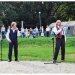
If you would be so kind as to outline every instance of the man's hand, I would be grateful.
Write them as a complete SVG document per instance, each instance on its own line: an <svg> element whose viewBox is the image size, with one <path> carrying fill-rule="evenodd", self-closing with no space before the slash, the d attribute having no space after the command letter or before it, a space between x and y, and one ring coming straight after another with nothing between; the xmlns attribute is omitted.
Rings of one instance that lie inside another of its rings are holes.
<svg viewBox="0 0 75 75"><path fill-rule="evenodd" d="M63 29L63 25L61 25L60 28Z"/></svg>
<svg viewBox="0 0 75 75"><path fill-rule="evenodd" d="M9 40L9 43L11 43L11 40Z"/></svg>

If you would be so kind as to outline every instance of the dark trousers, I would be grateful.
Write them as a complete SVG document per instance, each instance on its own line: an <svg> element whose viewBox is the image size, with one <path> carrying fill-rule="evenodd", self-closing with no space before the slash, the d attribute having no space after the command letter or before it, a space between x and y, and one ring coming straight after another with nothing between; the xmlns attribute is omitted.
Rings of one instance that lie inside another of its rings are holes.
<svg viewBox="0 0 75 75"><path fill-rule="evenodd" d="M49 37L50 33L49 35L49 31L47 31L47 37Z"/></svg>
<svg viewBox="0 0 75 75"><path fill-rule="evenodd" d="M2 31L2 37L4 40L5 36L5 31Z"/></svg>
<svg viewBox="0 0 75 75"><path fill-rule="evenodd" d="M14 46L14 52L15 60L18 60L18 43L16 42L13 42L9 43L9 50L8 57L11 62L12 58L12 52Z"/></svg>
<svg viewBox="0 0 75 75"><path fill-rule="evenodd" d="M62 39L58 38L56 38L56 46L54 56L54 58L52 59L57 60L58 54L61 46L61 60L64 60L65 58L65 37L60 38Z"/></svg>

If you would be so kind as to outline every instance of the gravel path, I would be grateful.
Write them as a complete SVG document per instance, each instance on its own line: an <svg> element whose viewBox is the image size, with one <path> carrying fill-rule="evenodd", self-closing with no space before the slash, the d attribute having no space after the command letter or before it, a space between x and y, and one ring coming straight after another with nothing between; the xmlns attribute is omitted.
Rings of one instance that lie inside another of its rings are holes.
<svg viewBox="0 0 75 75"><path fill-rule="evenodd" d="M37 73L42 73L46 74L53 73L75 73L75 64L71 63L72 64L68 63L63 63L51 64L50 62L38 61L24 61L16 62L14 61L10 62L4 61L0 61L0 73L26 73L30 74ZM45 64L44 65L44 63L45 63Z"/></svg>

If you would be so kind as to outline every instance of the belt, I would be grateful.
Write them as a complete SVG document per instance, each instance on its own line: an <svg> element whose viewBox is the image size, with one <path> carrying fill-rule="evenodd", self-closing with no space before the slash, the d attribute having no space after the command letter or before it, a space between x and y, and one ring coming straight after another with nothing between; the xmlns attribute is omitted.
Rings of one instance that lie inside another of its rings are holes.
<svg viewBox="0 0 75 75"><path fill-rule="evenodd" d="M56 39L64 39L66 37L63 35L61 36L56 36Z"/></svg>

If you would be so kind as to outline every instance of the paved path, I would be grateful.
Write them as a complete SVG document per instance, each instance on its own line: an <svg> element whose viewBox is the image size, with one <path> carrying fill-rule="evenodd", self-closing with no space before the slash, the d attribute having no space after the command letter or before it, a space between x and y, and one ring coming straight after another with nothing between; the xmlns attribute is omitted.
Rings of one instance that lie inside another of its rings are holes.
<svg viewBox="0 0 75 75"><path fill-rule="evenodd" d="M46 74L53 73L75 73L75 64L71 64L73 63L69 64L71 63L63 63L53 64L49 64L49 62L35 61L24 61L16 62L14 61L10 62L4 61L0 61L0 73L25 73L29 74L38 73L42 73ZM45 64L44 65L44 63L45 63Z"/></svg>

